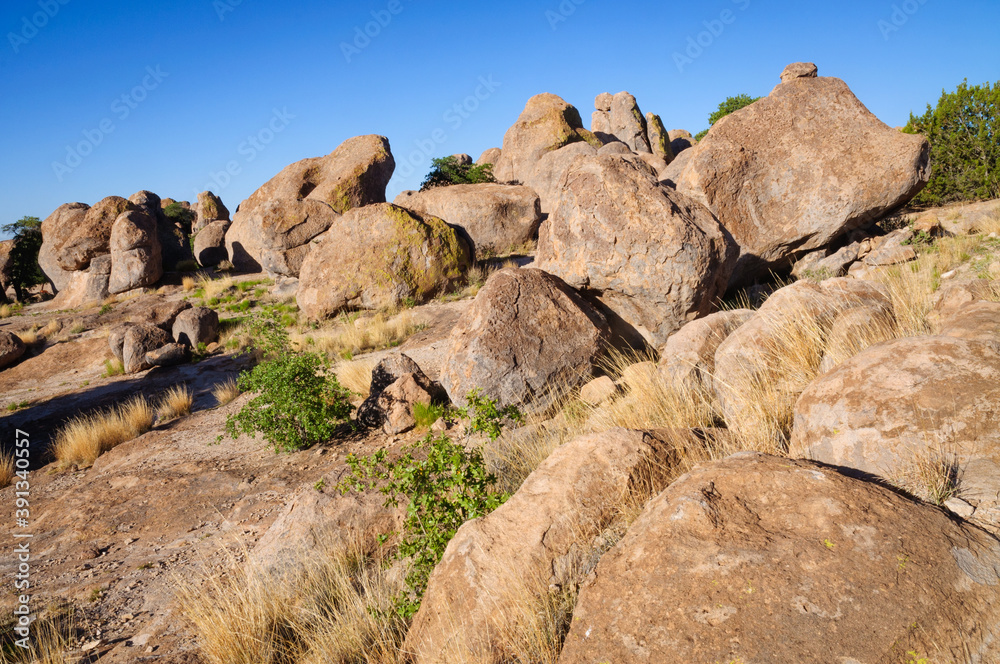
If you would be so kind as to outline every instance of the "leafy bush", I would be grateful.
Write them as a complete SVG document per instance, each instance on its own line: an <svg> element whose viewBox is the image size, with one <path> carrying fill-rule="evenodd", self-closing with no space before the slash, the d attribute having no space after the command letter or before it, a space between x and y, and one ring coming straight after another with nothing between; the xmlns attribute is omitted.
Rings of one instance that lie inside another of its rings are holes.
<svg viewBox="0 0 1000 664"><path fill-rule="evenodd" d="M462 164L454 157L434 158L432 169L421 185L421 192L435 187L462 184L490 183L495 182L491 164L476 165L472 164Z"/></svg>
<svg viewBox="0 0 1000 664"><path fill-rule="evenodd" d="M351 413L350 392L341 386L324 354L310 352L296 353L291 350L288 334L274 313L252 317L247 323L249 335L262 359L252 370L242 372L238 381L238 390L255 394L240 411L227 417L226 431L234 440L243 432L255 437L259 432L277 452L305 449L332 437L338 427L349 422Z"/></svg>
<svg viewBox="0 0 1000 664"><path fill-rule="evenodd" d="M740 94L736 96L729 97L719 105L716 111L710 114L709 119L710 128L722 118L751 104L762 98L758 97L755 98L745 94ZM706 129L696 135L695 138L700 141L710 130Z"/></svg>
<svg viewBox="0 0 1000 664"><path fill-rule="evenodd" d="M388 462L385 449L365 458L349 455L346 462L352 472L337 485L341 493L377 488L386 498L385 506L397 506L401 500L407 500L407 512L397 550L397 559L410 559L406 579L408 592L395 598L397 612L408 620L418 611L430 575L456 532L466 521L487 515L505 502L510 495L495 490L497 477L488 471L480 448L469 449L445 435L435 437L429 433L423 440L406 448L399 458ZM496 403L475 390L468 395L469 406L459 412L470 418L469 433L483 432L494 441L500 434L503 422L508 418L519 421L524 418L515 407L499 408Z"/></svg>
<svg viewBox="0 0 1000 664"><path fill-rule="evenodd" d="M179 225L183 228L186 235L190 234L192 224L196 217L196 215L194 211L181 205L179 202L174 202L163 208L163 214L171 221Z"/></svg>
<svg viewBox="0 0 1000 664"><path fill-rule="evenodd" d="M24 302L26 295L25 290L33 286L46 283L47 279L38 264L38 255L42 244L41 221L36 217L25 216L18 221L11 224L4 225L0 230L13 235L14 244L10 254L11 263L10 267L11 285L15 288L16 297L19 302ZM0 302L6 301L6 295L0 291Z"/></svg>
<svg viewBox="0 0 1000 664"><path fill-rule="evenodd" d="M992 199L1000 196L1000 102L1000 82L971 87L965 80L953 93L943 91L936 107L928 106L924 115L917 117L912 114L903 132L924 135L930 142L933 173L928 185L914 199L914 204L935 205L954 201Z"/></svg>

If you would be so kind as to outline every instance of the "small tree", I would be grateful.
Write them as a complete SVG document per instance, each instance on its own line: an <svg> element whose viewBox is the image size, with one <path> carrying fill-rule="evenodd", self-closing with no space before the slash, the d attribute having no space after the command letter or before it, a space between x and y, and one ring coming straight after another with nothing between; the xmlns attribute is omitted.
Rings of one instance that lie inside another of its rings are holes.
<svg viewBox="0 0 1000 664"><path fill-rule="evenodd" d="M255 352L263 357L252 370L240 374L238 385L242 392L254 393L253 397L238 413L227 416L226 431L234 440L243 432L253 436L260 432L276 452L305 449L332 437L337 428L349 421L353 406L350 402L350 391L340 385L326 356L315 352L294 353L291 349L287 331L280 323L277 313L272 311L267 315L259 315L251 319L249 326Z"/></svg>
<svg viewBox="0 0 1000 664"><path fill-rule="evenodd" d="M13 247L10 253L10 278L18 301L24 302L26 298L26 290L33 286L45 283L47 280L38 263L38 255L42 244L41 221L36 217L24 216L19 221L2 226L2 232L13 234Z"/></svg>
<svg viewBox="0 0 1000 664"><path fill-rule="evenodd" d="M736 96L729 97L719 105L718 109L709 115L709 120L710 128L722 118L751 104L762 98L760 97L751 97L746 94L740 94ZM694 137L700 141L708 133L709 129L705 129Z"/></svg>
<svg viewBox="0 0 1000 664"><path fill-rule="evenodd" d="M436 187L460 184L467 184L490 183L495 182L491 164L476 165L472 164L461 164L456 157L437 158L432 160L433 165L432 169L421 185L421 191Z"/></svg>
<svg viewBox="0 0 1000 664"><path fill-rule="evenodd" d="M912 114L903 132L924 135L931 145L932 176L928 184L914 199L916 204L934 205L955 201L988 199L1000 197L1000 82L978 86L969 86L966 80L953 92L943 91L936 107L928 106L924 115L917 117Z"/></svg>

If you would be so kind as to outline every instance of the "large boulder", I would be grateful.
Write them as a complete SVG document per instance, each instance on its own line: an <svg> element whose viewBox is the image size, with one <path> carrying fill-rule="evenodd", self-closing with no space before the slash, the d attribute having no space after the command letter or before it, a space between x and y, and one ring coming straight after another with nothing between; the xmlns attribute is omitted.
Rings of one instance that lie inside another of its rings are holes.
<svg viewBox="0 0 1000 664"><path fill-rule="evenodd" d="M60 268L66 271L78 271L87 269L93 257L109 254L112 228L118 217L125 212L133 210L137 207L126 199L116 196L110 196L100 201L86 211L81 220L75 215L62 215L57 219L64 224L71 223L73 227L54 229L54 241L58 242L61 236L62 241L53 248L56 262ZM43 224L43 245L46 241Z"/></svg>
<svg viewBox="0 0 1000 664"><path fill-rule="evenodd" d="M542 219L539 196L529 187L486 183L437 187L422 191L404 191L395 199L394 204L415 211L424 216L429 215L440 218L453 226L461 227L472 241L474 253L477 258L509 254L511 250L535 239Z"/></svg>
<svg viewBox="0 0 1000 664"><path fill-rule="evenodd" d="M25 353L26 349L25 345L19 337L4 330L0 330L0 370L14 363Z"/></svg>
<svg viewBox="0 0 1000 664"><path fill-rule="evenodd" d="M242 203L233 218L233 223L226 236L226 246L231 260L236 268L245 271L263 270L280 275L297 276L313 239L331 227L341 215L356 207L385 202L385 188L396 166L387 139L381 136L368 135L348 139L328 156L306 159L288 166Z"/></svg>
<svg viewBox="0 0 1000 664"><path fill-rule="evenodd" d="M1000 431L995 423L1000 422L1000 345L996 342L946 336L927 336L894 341L874 346L813 382L796 402L790 454L897 480L905 485L916 478L918 485L908 487L922 494L935 479L927 471L928 467L943 474L952 463L959 497L976 507L977 518L997 529L1000 525Z"/></svg>
<svg viewBox="0 0 1000 664"><path fill-rule="evenodd" d="M686 324L678 331L669 337L660 354L659 368L669 376L672 384L694 388L701 386L711 389L713 376L715 369L715 355L718 347L734 332L757 313L747 309L734 309L715 313Z"/></svg>
<svg viewBox="0 0 1000 664"><path fill-rule="evenodd" d="M670 446L655 433L619 429L581 437L560 446L527 478L519 490L504 505L485 517L468 522L458 530L431 576L419 610L408 633L404 649L414 654L416 664L447 664L468 659L474 653L503 653L502 621L516 610L519 597L569 583L566 572L577 567L584 551L614 517L629 489L647 478L650 468L670 463Z"/></svg>
<svg viewBox="0 0 1000 664"><path fill-rule="evenodd" d="M381 203L354 209L334 220L333 225L317 241L302 266L297 300L302 311L311 319L324 319L347 309L378 309L400 305L408 300L422 301L449 288L470 264L470 250L452 227L439 218L420 215L392 204Z"/></svg>
<svg viewBox="0 0 1000 664"><path fill-rule="evenodd" d="M576 142L561 148L544 154L524 181L526 185L539 195L541 212L549 216L555 210L562 192L562 183L568 170L580 156L592 156L598 154L598 149L586 142ZM604 150L612 145L619 146L628 151L624 144L616 142L600 148Z"/></svg>
<svg viewBox="0 0 1000 664"><path fill-rule="evenodd" d="M653 154L659 157L667 164L671 163L675 156L672 149L668 133L663 124L661 119L658 115L648 112L646 115L647 135L651 150Z"/></svg>
<svg viewBox="0 0 1000 664"><path fill-rule="evenodd" d="M201 345L207 345L218 340L219 330L219 317L217 312L207 307L192 307L178 313L171 327L172 338L178 343L196 348Z"/></svg>
<svg viewBox="0 0 1000 664"><path fill-rule="evenodd" d="M688 154L681 166L671 168L670 178L678 188L705 203L734 237L742 250L732 283L744 283L771 270L788 268L796 257L829 244L855 228L865 227L907 202L923 188L930 176L929 145L924 137L905 134L882 124L854 95L840 78L793 77L778 85L769 96L718 121L707 136Z"/></svg>
<svg viewBox="0 0 1000 664"><path fill-rule="evenodd" d="M1000 657L1000 544L982 530L954 521L935 507L920 504L879 485L843 476L826 466L751 453L744 453L699 468L680 479L649 503L618 545L601 559L593 576L582 586L560 664L680 662L782 662L993 661Z"/></svg>
<svg viewBox="0 0 1000 664"><path fill-rule="evenodd" d="M863 310L869 312L878 325L890 326L893 320L893 305L888 292L882 287L871 282L836 277L817 284L805 281L796 282L773 293L754 315L727 337L716 349L713 386L723 414L730 428L736 431L751 431L772 414L758 410L758 393L763 389L790 403L794 401L819 369L824 353L843 354L845 349L824 346L824 341L836 338L830 332L842 315L852 311ZM880 331L882 327L873 327L863 338L869 338Z"/></svg>
<svg viewBox="0 0 1000 664"><path fill-rule="evenodd" d="M230 221L218 220L209 223L199 230L194 237L193 246L195 259L201 266L216 266L223 261L228 260L229 256L226 246L226 233L230 226Z"/></svg>
<svg viewBox="0 0 1000 664"><path fill-rule="evenodd" d="M158 327L146 324L137 324L127 328L123 337L122 356L125 373L131 374L140 372L152 366L147 358L147 354L169 344L173 341L169 333Z"/></svg>
<svg viewBox="0 0 1000 664"><path fill-rule="evenodd" d="M57 260L63 247L68 241L73 230L81 226L90 207L82 203L67 203L59 207L42 222L42 229L43 242L39 252L38 262L40 267L46 276L51 281L56 292L64 290L69 284L73 272L63 268Z"/></svg>
<svg viewBox="0 0 1000 664"><path fill-rule="evenodd" d="M545 154L575 142L587 141L599 148L600 143L589 130L584 129L578 110L554 94L544 93L531 98L515 124L505 134L501 154L493 166L493 172L497 180L503 182L515 181L525 183L539 161Z"/></svg>
<svg viewBox="0 0 1000 664"><path fill-rule="evenodd" d="M198 194L197 201L193 207L195 218L192 229L192 233L197 233L213 222L220 221L230 222L230 213L228 209L219 197L209 190Z"/></svg>
<svg viewBox="0 0 1000 664"><path fill-rule="evenodd" d="M502 153L501 148L490 148L485 150L476 161L476 165L484 165L488 164L492 166L498 161Z"/></svg>
<svg viewBox="0 0 1000 664"><path fill-rule="evenodd" d="M706 208L686 196L660 184L652 170L642 162L616 155L580 157L566 174L557 209L541 227L537 257L538 267L562 278L573 287L593 292L607 307L656 346L662 345L670 334L687 322L710 312L717 298L725 292L737 250L730 236Z"/></svg>
<svg viewBox="0 0 1000 664"><path fill-rule="evenodd" d="M532 411L545 409L566 389L571 389L586 382L591 376L594 365L601 357L609 340L609 328L606 319L560 279L537 269L506 268L492 275L452 331L449 350L439 379L453 403L463 406L471 389L478 388L504 405L514 405Z"/></svg>
<svg viewBox="0 0 1000 664"><path fill-rule="evenodd" d="M624 143L633 151L639 153L647 153L651 152L647 136L646 120L639 108L634 96L627 92L622 91L613 96L610 112L610 121L612 132L617 139Z"/></svg>
<svg viewBox="0 0 1000 664"><path fill-rule="evenodd" d="M441 386L431 381L415 362L407 355L400 353L392 353L378 363L373 370L368 397L359 407L357 413L357 421L367 427L382 427L387 434L394 435L410 429L416 424L413 411L413 404L418 403L425 405L447 401L447 396Z"/></svg>
<svg viewBox="0 0 1000 664"><path fill-rule="evenodd" d="M13 273L13 260L12 253L15 244L15 240L0 241L0 303L7 301L6 290L12 285Z"/></svg>
<svg viewBox="0 0 1000 664"><path fill-rule="evenodd" d="M137 209L122 213L113 224L110 241L111 267L108 288L111 293L122 293L130 290L155 284L163 276L163 267L161 247L157 232L157 220L154 214L144 209Z"/></svg>
<svg viewBox="0 0 1000 664"><path fill-rule="evenodd" d="M110 253L92 258L89 267L84 270L62 273L66 278L63 289L59 290L53 304L62 309L69 309L101 302L111 295L109 288L112 260Z"/></svg>

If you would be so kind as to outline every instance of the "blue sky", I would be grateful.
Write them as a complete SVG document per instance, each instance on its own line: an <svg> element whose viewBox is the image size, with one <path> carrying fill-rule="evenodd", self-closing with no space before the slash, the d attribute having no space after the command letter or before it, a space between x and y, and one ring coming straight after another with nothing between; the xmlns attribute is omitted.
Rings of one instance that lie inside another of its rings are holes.
<svg viewBox="0 0 1000 664"><path fill-rule="evenodd" d="M850 0L816 3L756 0L712 0L708 2L643 2L631 0L511 0L501 3L432 3L426 0L357 0L350 2L246 0L4 0L0 9L0 89L0 224L31 215L43 218L64 202L93 203L104 197L149 189L164 197L191 200L200 190L213 189L231 209L289 162L329 153L348 137L375 132L388 136L398 165L388 195L419 186L432 157L466 151L476 157L486 148L497 146L531 95L555 92L579 108L587 126L597 93L629 90L644 110L660 114L668 128L703 129L708 115L724 97L739 93L767 95L787 62L816 61L822 75L842 77L877 116L894 127L965 78L976 84L1000 79L1000 50L996 37L1000 6L996 0Z"/></svg>

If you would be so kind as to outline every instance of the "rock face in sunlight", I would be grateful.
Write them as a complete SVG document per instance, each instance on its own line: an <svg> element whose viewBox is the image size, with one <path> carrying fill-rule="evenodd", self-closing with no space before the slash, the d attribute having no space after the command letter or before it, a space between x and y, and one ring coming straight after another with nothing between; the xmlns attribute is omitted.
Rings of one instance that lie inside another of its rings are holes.
<svg viewBox="0 0 1000 664"><path fill-rule="evenodd" d="M638 159L617 155L578 158L563 179L561 196L555 213L541 226L538 251L538 267L562 278L573 287L595 293L602 303L657 347L686 322L711 312L716 299L724 293L737 253L732 239L705 207L686 196L660 184L649 167Z"/></svg>
<svg viewBox="0 0 1000 664"><path fill-rule="evenodd" d="M444 292L461 277L471 260L470 250L455 230L442 220L432 216L422 216L393 204L382 203L354 209L334 219L329 230L316 239L302 266L297 301L303 312L314 321L330 317L346 309L379 309L399 306L408 301L422 302L431 296Z"/></svg>
<svg viewBox="0 0 1000 664"><path fill-rule="evenodd" d="M859 101L841 79L815 76L815 66L799 63L786 70L782 82L767 97L718 121L705 138L668 169L667 176L679 189L707 205L740 245L740 257L732 282L740 285L775 269L788 268L797 256L828 245L854 228L868 227L887 213L905 204L922 189L930 177L929 144L923 137L905 134L882 123Z"/></svg>
<svg viewBox="0 0 1000 664"><path fill-rule="evenodd" d="M297 276L308 253L311 241L332 226L340 216L352 209L385 201L385 189L396 167L386 137L367 135L347 140L328 156L308 159L289 165L241 204L226 235L226 245L230 261L241 271L264 271L277 275Z"/></svg>
<svg viewBox="0 0 1000 664"><path fill-rule="evenodd" d="M512 404L532 412L545 410L565 392L588 381L596 364L605 351L609 340L609 327L605 318L561 280L540 270L508 268L493 274L478 294L473 304L454 329L440 380L454 404L464 405L467 393L476 388L505 405Z"/></svg>
<svg viewBox="0 0 1000 664"><path fill-rule="evenodd" d="M1000 655L1000 544L982 530L956 522L935 507L915 502L876 484L848 478L825 466L747 452L695 469L649 503L618 545L603 557L581 591L560 662L570 664L661 662L873 662L896 650L946 662L964 652L978 652L986 662Z"/></svg>
<svg viewBox="0 0 1000 664"><path fill-rule="evenodd" d="M120 215L113 224L110 241L111 265L108 288L110 293L121 293L137 288L154 285L162 276L163 271L161 247L157 232L157 218L143 207Z"/></svg>

